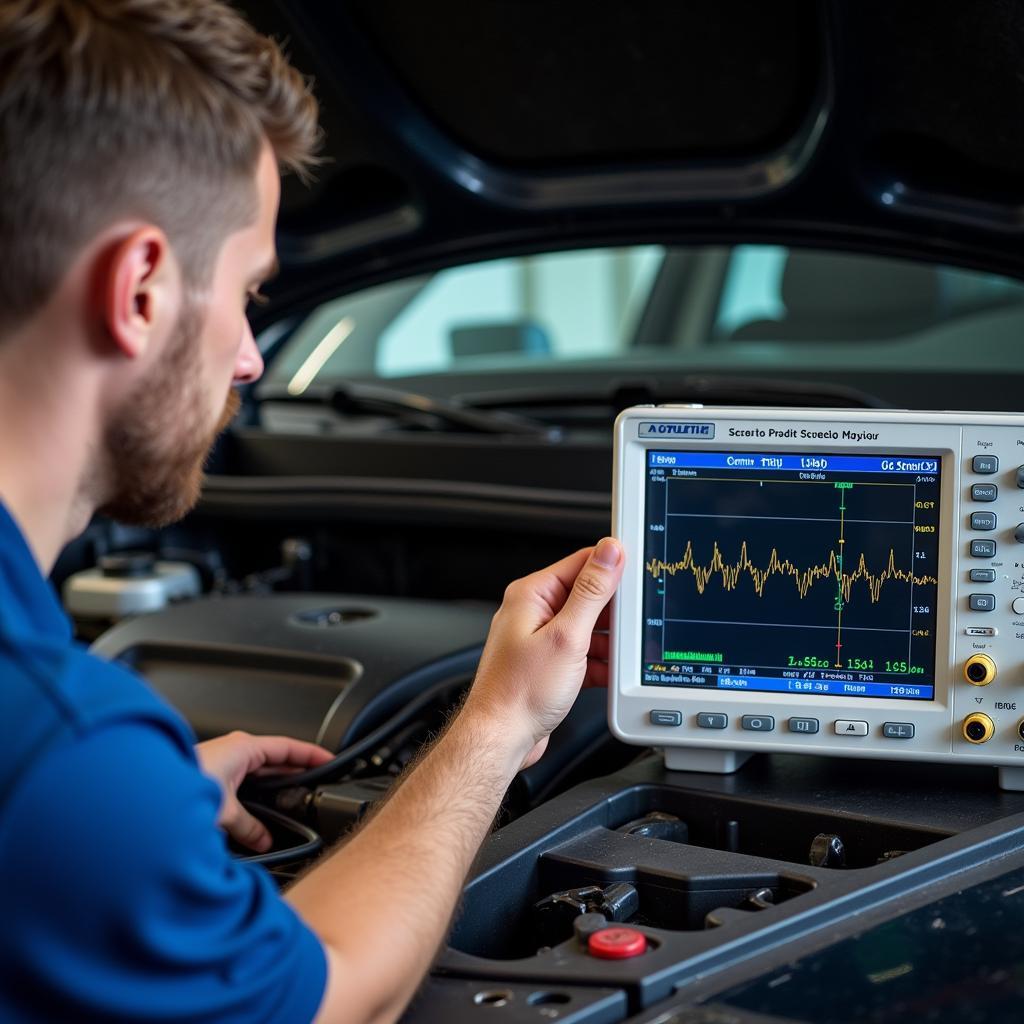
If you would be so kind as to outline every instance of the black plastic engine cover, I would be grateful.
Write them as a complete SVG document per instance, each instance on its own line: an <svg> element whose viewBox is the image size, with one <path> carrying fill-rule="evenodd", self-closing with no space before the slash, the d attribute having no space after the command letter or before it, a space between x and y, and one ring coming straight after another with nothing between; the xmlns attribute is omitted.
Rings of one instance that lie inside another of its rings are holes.
<svg viewBox="0 0 1024 1024"><path fill-rule="evenodd" d="M384 720L391 712L430 687L469 676L474 671L494 609L490 605L323 594L204 598L120 623L101 636L91 649L101 656L122 661L138 672L190 721L200 740L239 728L256 733L281 733L320 743L335 751Z"/></svg>

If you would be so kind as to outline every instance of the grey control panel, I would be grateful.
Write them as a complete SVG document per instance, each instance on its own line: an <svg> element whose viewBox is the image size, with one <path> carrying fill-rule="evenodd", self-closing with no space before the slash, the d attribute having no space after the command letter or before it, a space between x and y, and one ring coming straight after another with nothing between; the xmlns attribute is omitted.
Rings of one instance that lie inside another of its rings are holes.
<svg viewBox="0 0 1024 1024"><path fill-rule="evenodd" d="M1000 766L1004 786L1024 786L1024 415L885 410L796 410L667 406L629 408L616 421L614 527L627 552L627 570L616 601L611 654L610 725L627 742L664 747L669 768L730 772L756 751L799 751L861 757L958 761Z"/></svg>

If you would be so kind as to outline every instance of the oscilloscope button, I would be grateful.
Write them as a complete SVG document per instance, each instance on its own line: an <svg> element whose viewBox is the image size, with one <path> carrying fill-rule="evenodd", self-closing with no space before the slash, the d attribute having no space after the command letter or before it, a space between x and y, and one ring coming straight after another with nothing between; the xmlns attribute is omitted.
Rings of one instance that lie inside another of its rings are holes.
<svg viewBox="0 0 1024 1024"><path fill-rule="evenodd" d="M816 734L819 730L819 720L812 718L802 718L794 717L789 719L788 726L790 732L806 734Z"/></svg>
<svg viewBox="0 0 1024 1024"><path fill-rule="evenodd" d="M987 531L996 529L997 523L996 514L989 512L973 512L970 517L970 525L972 530Z"/></svg>
<svg viewBox="0 0 1024 1024"><path fill-rule="evenodd" d="M973 472L980 474L993 474L997 472L999 463L998 457L986 455L976 455L973 459Z"/></svg>
<svg viewBox="0 0 1024 1024"><path fill-rule="evenodd" d="M910 739L914 737L915 733L915 726L911 723L885 722L882 727L883 737L894 739Z"/></svg>
<svg viewBox="0 0 1024 1024"><path fill-rule="evenodd" d="M969 575L970 582L979 582L986 583L995 582L996 578L996 571L993 569L971 569Z"/></svg>
<svg viewBox="0 0 1024 1024"><path fill-rule="evenodd" d="M649 715L651 724L659 726L682 726L682 713L676 710L652 710Z"/></svg>
<svg viewBox="0 0 1024 1024"><path fill-rule="evenodd" d="M1013 612L1018 615L1024 614L1024 597L1019 597L1012 600L1011 607Z"/></svg>
<svg viewBox="0 0 1024 1024"><path fill-rule="evenodd" d="M971 499L978 502L991 502L996 500L998 496L998 489L995 484L979 483L971 486Z"/></svg>
<svg viewBox="0 0 1024 1024"><path fill-rule="evenodd" d="M728 715L720 713L699 713L697 716L697 724L699 728L714 729L725 729L728 724Z"/></svg>
<svg viewBox="0 0 1024 1024"><path fill-rule="evenodd" d="M837 720L834 724L834 730L836 735L847 736L857 736L859 737L868 735L868 723L865 721L847 720Z"/></svg>
<svg viewBox="0 0 1024 1024"><path fill-rule="evenodd" d="M970 553L972 557L985 558L990 558L996 556L996 543L994 540L980 539L971 540L970 547Z"/></svg>
<svg viewBox="0 0 1024 1024"><path fill-rule="evenodd" d="M775 727L775 721L773 716L767 716L745 715L741 719L741 725L744 730L753 731L773 731Z"/></svg>
<svg viewBox="0 0 1024 1024"><path fill-rule="evenodd" d="M994 595L990 594L971 594L969 597L969 607L971 611L986 612L991 612L995 610L996 604L996 599Z"/></svg>

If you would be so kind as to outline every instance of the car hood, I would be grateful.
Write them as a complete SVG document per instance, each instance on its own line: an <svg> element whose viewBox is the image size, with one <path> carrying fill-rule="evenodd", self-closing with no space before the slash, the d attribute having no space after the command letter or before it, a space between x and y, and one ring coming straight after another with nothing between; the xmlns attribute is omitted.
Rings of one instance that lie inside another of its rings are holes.
<svg viewBox="0 0 1024 1024"><path fill-rule="evenodd" d="M284 39L295 63L314 79L326 135L325 159L311 188L286 180L278 236L283 275L275 288L274 315L358 287L489 255L627 242L762 241L909 256L1024 277L1024 7L1010 0L925 3L702 0L676 5L657 0L606 3L589 0L350 0L330 4L247 0L239 4L258 27Z"/></svg>

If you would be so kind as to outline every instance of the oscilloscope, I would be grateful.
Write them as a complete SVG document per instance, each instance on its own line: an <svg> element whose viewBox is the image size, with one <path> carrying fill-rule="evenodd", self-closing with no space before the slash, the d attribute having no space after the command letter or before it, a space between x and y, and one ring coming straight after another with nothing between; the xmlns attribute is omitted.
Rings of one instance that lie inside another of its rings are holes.
<svg viewBox="0 0 1024 1024"><path fill-rule="evenodd" d="M612 731L626 742L664 748L668 768L730 773L758 750L998 765L1003 788L1024 790L1024 416L894 410L812 410L654 406L626 409L616 421L613 518L628 559L613 614L609 716Z"/></svg>

